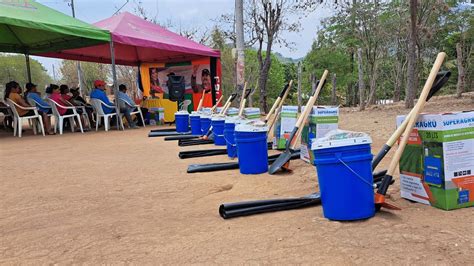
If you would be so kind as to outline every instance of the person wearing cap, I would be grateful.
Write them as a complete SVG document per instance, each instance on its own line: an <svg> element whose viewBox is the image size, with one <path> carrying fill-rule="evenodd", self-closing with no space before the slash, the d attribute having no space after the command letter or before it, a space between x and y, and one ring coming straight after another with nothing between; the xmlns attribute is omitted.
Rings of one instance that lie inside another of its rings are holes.
<svg viewBox="0 0 474 266"><path fill-rule="evenodd" d="M114 106L114 104L110 101L105 92L105 87L106 83L104 81L100 80L95 80L94 82L94 86L95 88L91 91L90 98L93 99L98 99L110 106ZM102 106L104 113L109 114L114 112L115 110L114 108L110 108L105 106Z"/></svg>
<svg viewBox="0 0 474 266"><path fill-rule="evenodd" d="M119 102L120 112L123 113L128 123L132 129L138 129L138 128L132 118L130 113L134 111L135 109L135 103L126 93L127 89L126 85L120 83L119 88L118 96Z"/></svg>
<svg viewBox="0 0 474 266"><path fill-rule="evenodd" d="M202 93L203 89L207 93L211 91L211 84L210 71L207 69L203 69L201 73L201 85L198 84L197 85L195 72L197 71L197 68L194 68L193 74L191 77L191 86L194 92L197 93Z"/></svg>

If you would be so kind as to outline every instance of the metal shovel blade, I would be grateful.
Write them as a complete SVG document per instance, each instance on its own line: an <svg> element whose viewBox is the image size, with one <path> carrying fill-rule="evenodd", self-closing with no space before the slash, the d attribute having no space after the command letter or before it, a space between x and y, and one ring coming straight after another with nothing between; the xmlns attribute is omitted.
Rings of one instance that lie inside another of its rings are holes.
<svg viewBox="0 0 474 266"><path fill-rule="evenodd" d="M287 162L289 162L292 156L292 152L288 150L284 151L286 152L281 153L277 159L270 165L268 172L270 174L274 174L280 170Z"/></svg>

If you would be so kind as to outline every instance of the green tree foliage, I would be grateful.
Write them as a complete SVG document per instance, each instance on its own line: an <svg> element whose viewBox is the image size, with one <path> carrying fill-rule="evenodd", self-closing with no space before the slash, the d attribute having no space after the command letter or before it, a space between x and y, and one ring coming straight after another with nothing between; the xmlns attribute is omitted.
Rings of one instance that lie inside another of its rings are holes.
<svg viewBox="0 0 474 266"><path fill-rule="evenodd" d="M107 82L109 76L110 70L110 65L96 63L82 62L81 67L83 75L83 79L85 88L86 95L93 87L93 82L98 79L103 80ZM60 68L60 72L62 76L61 80L61 84L66 84L71 87L78 87L79 83L78 79L77 66L77 61L63 60Z"/></svg>
<svg viewBox="0 0 474 266"><path fill-rule="evenodd" d="M18 82L23 86L28 82L25 57L24 55L0 54L0 84L3 86L10 81L14 80ZM43 90L46 85L50 84L52 80L45 69L40 62L34 59L30 58L30 65L32 78L32 82L36 83L39 90Z"/></svg>
<svg viewBox="0 0 474 266"><path fill-rule="evenodd" d="M224 91L224 95L227 97L234 91L235 77L235 60L232 56L232 50L231 46L225 43L224 33L215 27L211 33L210 41L212 48L219 49L221 53L222 75L222 87ZM285 64L280 61L276 55L272 54L272 63L269 72L269 77L267 83L267 95L270 99L269 104L272 104L287 81L291 78L296 79L296 66L292 63ZM245 50L245 79L249 86L256 89L251 96L250 104L255 107L259 107L258 100L260 96L258 88L259 70L259 63L257 57L257 50L249 48Z"/></svg>
<svg viewBox="0 0 474 266"><path fill-rule="evenodd" d="M366 101L370 99L370 93L373 89L373 100L392 99L396 100L404 98L407 73L407 52L410 20L409 1L405 0L395 1L355 1L350 4L339 5L335 14L324 21L311 50L307 55L304 61L303 84L303 92L307 95L310 86L309 75L314 74L319 75L325 67L337 75L337 94L340 103L358 104L353 99L357 99L357 61L354 56L356 49L361 48L363 52L363 58L364 80L367 85L367 97ZM442 68L451 70L453 74L447 87L442 93L452 93L456 90L457 76L456 45L461 44L463 55L462 61L466 71L466 91L472 90L473 84L472 79L474 72L473 52L474 34L474 9L471 5L457 1L426 0L428 1L418 1L417 15L416 72L415 93L420 89L431 67L436 54L441 51L446 51L448 55L448 60ZM330 89L322 91L322 103L328 103Z"/></svg>

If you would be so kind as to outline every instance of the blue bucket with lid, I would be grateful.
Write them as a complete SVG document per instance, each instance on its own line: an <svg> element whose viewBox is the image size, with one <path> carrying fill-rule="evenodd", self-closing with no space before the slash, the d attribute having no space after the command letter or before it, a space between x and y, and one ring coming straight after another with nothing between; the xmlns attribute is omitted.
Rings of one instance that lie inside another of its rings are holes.
<svg viewBox="0 0 474 266"><path fill-rule="evenodd" d="M237 147L237 151L240 173L243 174L260 174L268 171L268 160L267 137L268 126L257 126L247 123L243 123L236 125L234 135L235 133L235 140Z"/></svg>
<svg viewBox="0 0 474 266"><path fill-rule="evenodd" d="M179 133L185 133L189 131L189 113L186 111L180 111L175 113L175 115L176 131Z"/></svg>
<svg viewBox="0 0 474 266"><path fill-rule="evenodd" d="M225 146L226 144L225 137L224 139L224 134L225 118L222 116L214 116L216 117L212 117L211 121L212 129L214 136L214 144L218 146Z"/></svg>
<svg viewBox="0 0 474 266"><path fill-rule="evenodd" d="M201 133L202 135L206 134L211 126L211 116L209 115L201 115L200 118L201 129Z"/></svg>
<svg viewBox="0 0 474 266"><path fill-rule="evenodd" d="M236 116L232 116L234 117L227 117L225 121L224 130L224 138L226 142L227 150L227 154L229 158L233 159L237 157L237 146L235 140L235 128L236 124L239 124L245 121L240 118Z"/></svg>
<svg viewBox="0 0 474 266"><path fill-rule="evenodd" d="M200 114L196 112L193 112L190 116L191 134L194 135L201 135L201 129Z"/></svg>
<svg viewBox="0 0 474 266"><path fill-rule="evenodd" d="M321 196L322 205L324 217L329 219L342 221L366 219L375 215L374 194L372 168L371 140L369 136L363 133L338 131L339 132L313 141L312 146L315 156L314 163L316 167Z"/></svg>

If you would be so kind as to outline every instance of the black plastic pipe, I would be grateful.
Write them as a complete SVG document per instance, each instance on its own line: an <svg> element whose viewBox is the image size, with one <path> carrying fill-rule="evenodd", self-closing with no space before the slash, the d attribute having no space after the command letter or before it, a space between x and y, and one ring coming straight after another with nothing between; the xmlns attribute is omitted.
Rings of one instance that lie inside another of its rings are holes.
<svg viewBox="0 0 474 266"><path fill-rule="evenodd" d="M192 164L188 166L187 173L209 172L236 169L240 168L238 162L231 162L229 163L224 163L202 164ZM268 163L270 164L272 163L278 158L279 154L275 154L268 157ZM291 160L299 159L300 158L300 154L299 150L297 150L291 155Z"/></svg>

